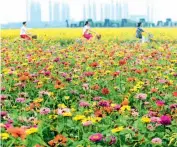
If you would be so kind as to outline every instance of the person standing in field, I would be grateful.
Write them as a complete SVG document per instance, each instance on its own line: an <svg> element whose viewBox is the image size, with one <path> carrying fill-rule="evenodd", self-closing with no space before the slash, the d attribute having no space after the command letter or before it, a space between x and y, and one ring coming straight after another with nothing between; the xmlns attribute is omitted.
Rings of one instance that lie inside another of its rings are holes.
<svg viewBox="0 0 177 147"><path fill-rule="evenodd" d="M20 37L26 40L32 40L30 36L29 38L30 33L28 33L27 29L26 25L27 26L26 22L21 23L23 24L23 25L20 30Z"/></svg>
<svg viewBox="0 0 177 147"><path fill-rule="evenodd" d="M143 37L142 34L144 32L145 32L142 28L142 23L140 21L137 26L136 34L136 38L140 39L141 41Z"/></svg>
<svg viewBox="0 0 177 147"><path fill-rule="evenodd" d="M83 37L87 39L88 40L92 39L93 38L93 34L92 36L91 32L97 34L95 32L91 30L90 26L89 21L86 21L85 25L83 29Z"/></svg>

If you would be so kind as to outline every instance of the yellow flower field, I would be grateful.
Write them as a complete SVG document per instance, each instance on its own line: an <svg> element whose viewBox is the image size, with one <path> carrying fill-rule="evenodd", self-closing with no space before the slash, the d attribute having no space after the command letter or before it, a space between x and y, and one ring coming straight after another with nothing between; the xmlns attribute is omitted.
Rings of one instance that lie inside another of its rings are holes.
<svg viewBox="0 0 177 147"><path fill-rule="evenodd" d="M73 29L71 28L69 29L34 29L28 30L34 34L39 35L37 36L41 39L52 39L56 40L63 39L74 39L81 38L82 36L82 28ZM126 40L136 40L135 35L136 28L115 28L117 29L111 28L98 28L96 29L92 29L94 30L100 34L102 35L102 39L105 40L111 39ZM154 35L154 39L161 40L177 40L177 28L148 28L144 30L146 30ZM19 36L19 31L21 30L2 30L2 38L7 38L11 39Z"/></svg>

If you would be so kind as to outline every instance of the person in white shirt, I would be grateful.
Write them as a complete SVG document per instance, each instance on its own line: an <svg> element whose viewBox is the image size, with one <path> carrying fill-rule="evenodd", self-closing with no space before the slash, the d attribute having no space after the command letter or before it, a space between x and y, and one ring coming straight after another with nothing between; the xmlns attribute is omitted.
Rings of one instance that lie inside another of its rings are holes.
<svg viewBox="0 0 177 147"><path fill-rule="evenodd" d="M29 37L27 29L26 25L27 27L26 22L21 23L23 24L23 25L20 30L20 37L26 40L32 40L31 37Z"/></svg>
<svg viewBox="0 0 177 147"><path fill-rule="evenodd" d="M92 32L93 33L95 33L95 32L91 30L90 25L88 21L87 20L83 29L83 37L87 39L88 40L89 40L94 36L90 33Z"/></svg>

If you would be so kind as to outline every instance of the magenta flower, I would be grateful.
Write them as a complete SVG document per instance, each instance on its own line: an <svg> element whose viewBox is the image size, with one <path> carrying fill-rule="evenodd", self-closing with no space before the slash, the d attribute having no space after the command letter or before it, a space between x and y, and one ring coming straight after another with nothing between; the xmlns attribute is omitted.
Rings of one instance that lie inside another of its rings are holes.
<svg viewBox="0 0 177 147"><path fill-rule="evenodd" d="M165 115L164 115L160 117L160 123L163 125L170 125L171 123L171 118L169 116Z"/></svg>
<svg viewBox="0 0 177 147"><path fill-rule="evenodd" d="M7 112L5 111L1 111L0 113L1 117L3 117L7 115Z"/></svg>
<svg viewBox="0 0 177 147"><path fill-rule="evenodd" d="M24 103L26 99L24 98L18 98L17 97L16 102L20 103Z"/></svg>
<svg viewBox="0 0 177 147"><path fill-rule="evenodd" d="M51 72L50 74L50 71L47 71L45 72L44 73L45 76L50 76Z"/></svg>
<svg viewBox="0 0 177 147"><path fill-rule="evenodd" d="M60 61L60 57L59 59L58 57L53 60L55 62L59 62Z"/></svg>
<svg viewBox="0 0 177 147"><path fill-rule="evenodd" d="M91 135L89 138L90 141L94 142L98 142L102 140L103 139L103 135L101 133L98 133Z"/></svg>
<svg viewBox="0 0 177 147"><path fill-rule="evenodd" d="M147 94L141 93L140 93L136 95L136 98L141 100L145 100L147 98Z"/></svg>
<svg viewBox="0 0 177 147"><path fill-rule="evenodd" d="M7 96L5 95L0 95L0 101L6 100Z"/></svg>
<svg viewBox="0 0 177 147"><path fill-rule="evenodd" d="M105 107L109 107L110 105L109 101L104 100L100 100L102 101L99 101L98 105L101 106Z"/></svg>
<svg viewBox="0 0 177 147"><path fill-rule="evenodd" d="M177 104L171 104L170 107L170 109L176 109L177 108Z"/></svg>
<svg viewBox="0 0 177 147"><path fill-rule="evenodd" d="M162 144L162 140L159 138L154 138L150 141L154 144L160 144L158 145Z"/></svg>
<svg viewBox="0 0 177 147"><path fill-rule="evenodd" d="M157 100L156 103L156 105L162 107L160 106L164 106L165 102L161 100Z"/></svg>
<svg viewBox="0 0 177 147"><path fill-rule="evenodd" d="M116 143L116 141L117 141L115 136L109 136L105 138L104 141L105 142L109 145L112 145Z"/></svg>
<svg viewBox="0 0 177 147"><path fill-rule="evenodd" d="M43 115L50 113L50 108L41 108L40 110L40 114L44 114Z"/></svg>

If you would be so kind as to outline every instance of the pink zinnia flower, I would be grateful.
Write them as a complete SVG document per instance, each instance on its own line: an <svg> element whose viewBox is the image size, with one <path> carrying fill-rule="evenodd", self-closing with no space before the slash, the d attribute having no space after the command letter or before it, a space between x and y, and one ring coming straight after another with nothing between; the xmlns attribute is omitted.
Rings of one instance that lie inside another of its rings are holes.
<svg viewBox="0 0 177 147"><path fill-rule="evenodd" d="M161 84L168 82L164 79L161 79L160 78L159 83L163 83Z"/></svg>
<svg viewBox="0 0 177 147"><path fill-rule="evenodd" d="M160 117L160 123L163 125L170 125L171 123L171 118L169 116L165 115L164 115Z"/></svg>
<svg viewBox="0 0 177 147"><path fill-rule="evenodd" d="M87 102L83 101L82 100L79 104L80 107L89 107L91 105Z"/></svg>
<svg viewBox="0 0 177 147"><path fill-rule="evenodd" d="M16 102L20 103L24 103L26 99L24 98L18 98L17 97Z"/></svg>
<svg viewBox="0 0 177 147"><path fill-rule="evenodd" d="M84 90L88 90L89 88L89 84L85 83L82 85L82 87Z"/></svg>
<svg viewBox="0 0 177 147"><path fill-rule="evenodd" d="M41 108L40 110L40 114L45 114L43 115L50 113L50 108Z"/></svg>
<svg viewBox="0 0 177 147"><path fill-rule="evenodd" d="M98 101L101 100L102 97L98 96L93 98L94 101Z"/></svg>
<svg viewBox="0 0 177 147"><path fill-rule="evenodd" d="M90 141L94 142L98 142L102 140L103 139L103 135L99 133L98 133L91 135L89 138Z"/></svg>
<svg viewBox="0 0 177 147"><path fill-rule="evenodd" d="M122 105L117 104L113 107L115 111L116 110L120 110L121 106Z"/></svg>
<svg viewBox="0 0 177 147"><path fill-rule="evenodd" d="M155 123L159 123L160 122L160 118L158 117L151 117L150 120L151 118L151 122Z"/></svg>
<svg viewBox="0 0 177 147"><path fill-rule="evenodd" d="M162 107L160 106L164 106L165 102L161 100L157 100L156 103L156 105Z"/></svg>
<svg viewBox="0 0 177 147"><path fill-rule="evenodd" d="M162 140L159 138L154 138L150 141L154 144L162 144Z"/></svg>
<svg viewBox="0 0 177 147"><path fill-rule="evenodd" d="M62 109L58 109L57 112L58 115L63 115L61 114L66 113L70 112L70 109L69 108L64 108Z"/></svg>
<svg viewBox="0 0 177 147"><path fill-rule="evenodd" d="M6 100L7 96L5 95L0 95L0 101Z"/></svg>
<svg viewBox="0 0 177 147"><path fill-rule="evenodd" d="M85 126L89 126L92 125L92 121L87 121L82 123L84 127Z"/></svg>
<svg viewBox="0 0 177 147"><path fill-rule="evenodd" d="M141 93L140 93L136 95L136 98L141 100L145 100L147 98L147 94Z"/></svg>

